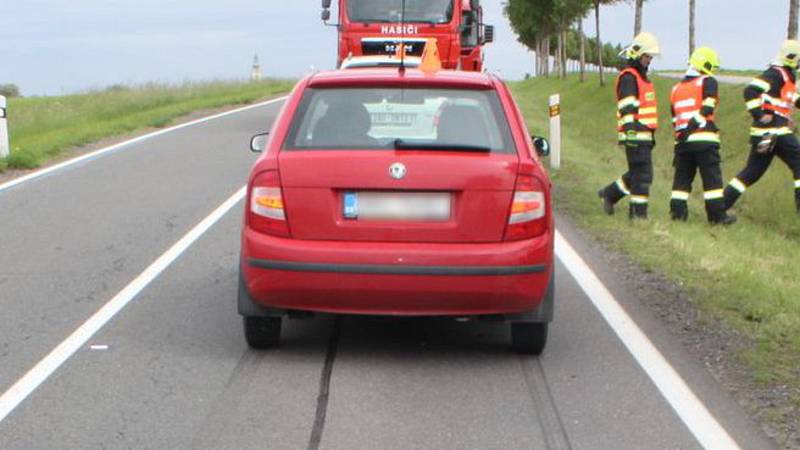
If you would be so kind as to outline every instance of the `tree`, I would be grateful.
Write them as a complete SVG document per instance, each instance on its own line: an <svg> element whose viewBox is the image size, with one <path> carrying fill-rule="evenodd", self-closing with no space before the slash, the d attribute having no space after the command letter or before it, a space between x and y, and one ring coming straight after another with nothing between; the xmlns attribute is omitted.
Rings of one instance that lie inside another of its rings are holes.
<svg viewBox="0 0 800 450"><path fill-rule="evenodd" d="M695 0L689 0L689 55L691 56L694 51L695 47Z"/></svg>
<svg viewBox="0 0 800 450"><path fill-rule="evenodd" d="M553 4L552 0L537 1L531 0L509 0L505 5L504 12L517 35L518 41L536 53L536 75L547 75L549 68L549 44L546 42L552 28L551 19Z"/></svg>
<svg viewBox="0 0 800 450"><path fill-rule="evenodd" d="M586 44L586 38L583 32L583 19L582 17L578 19L578 37L580 41L580 57L579 55L580 63L580 82L585 82L585 74L586 54L585 50Z"/></svg>
<svg viewBox="0 0 800 450"><path fill-rule="evenodd" d="M797 39L798 35L798 7L800 3L800 0L789 0L789 20L787 38L790 39Z"/></svg>
<svg viewBox="0 0 800 450"><path fill-rule="evenodd" d="M593 0L595 11L596 38L597 44L597 53L598 59L597 63L599 67L600 81L601 86L605 84L603 71L604 67L603 49L600 31L600 5L608 5L616 3L621 0Z"/></svg>
<svg viewBox="0 0 800 450"><path fill-rule="evenodd" d="M566 47L568 43L568 34L571 28L570 25L574 22L575 18L585 16L590 9L591 5L587 0L554 0L551 16L554 29L558 36L557 59L560 75L562 78L566 78L567 60L567 52Z"/></svg>
<svg viewBox="0 0 800 450"><path fill-rule="evenodd" d="M504 11L517 35L518 41L536 53L536 75L549 76L549 55L556 54L556 63L560 76L566 76L567 60L578 59L601 66L603 60L613 60L620 50L620 46L602 45L598 38L587 40L582 31L582 24L578 25L579 31L575 31L570 25L586 16L594 5L599 32L599 5L616 3L623 0L509 0L505 5Z"/></svg>
<svg viewBox="0 0 800 450"><path fill-rule="evenodd" d="M635 15L634 32L634 36L638 35L641 31L642 25L642 16L643 0L635 0Z"/></svg>
<svg viewBox="0 0 800 450"><path fill-rule="evenodd" d="M20 97L20 91L17 85L9 83L10 84L4 84L0 85L0 95L9 98L16 97Z"/></svg>

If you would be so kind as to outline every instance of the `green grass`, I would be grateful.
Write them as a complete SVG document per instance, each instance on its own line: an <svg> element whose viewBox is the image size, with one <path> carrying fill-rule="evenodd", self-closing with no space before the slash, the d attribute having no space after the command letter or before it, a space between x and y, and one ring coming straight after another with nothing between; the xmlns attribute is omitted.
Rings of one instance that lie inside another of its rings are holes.
<svg viewBox="0 0 800 450"><path fill-rule="evenodd" d="M735 76L748 77L755 77L763 73L763 70L766 69L766 65L762 70L755 69L722 69L717 71L717 75ZM687 69L666 69L662 70L657 70L655 74L668 73L683 73Z"/></svg>
<svg viewBox="0 0 800 450"><path fill-rule="evenodd" d="M562 168L552 174L558 193L558 208L570 215L579 226L589 230L609 247L625 252L645 268L656 270L683 284L693 300L701 309L723 320L751 338L755 344L739 356L751 367L758 382L790 385L796 404L800 405L800 217L795 213L792 175L777 157L766 176L743 196L738 205L739 224L726 228L709 226L706 222L699 176L690 202L691 216L688 223L673 223L668 216L673 170L671 166L673 152L669 124L668 92L675 80L656 79L662 128L657 135L658 144L654 152L655 180L651 194L650 221L631 223L627 217L627 201L620 202L616 216L606 216L601 210L597 190L617 178L626 168L624 153L616 144L613 80L601 89L595 77L583 84L572 78L567 80L537 79L513 84L512 88L532 131L547 136L547 98L552 92L562 95L563 131ZM718 121L723 131L723 170L726 182L744 166L749 151L748 140L749 116L745 111L741 86L722 85Z"/></svg>
<svg viewBox="0 0 800 450"><path fill-rule="evenodd" d="M763 73L766 68L766 64L763 69L759 70L747 69L748 70L727 69L723 69L718 72L719 75L727 75L747 77L755 77Z"/></svg>
<svg viewBox="0 0 800 450"><path fill-rule="evenodd" d="M167 126L176 118L194 111L230 105L247 104L259 99L289 91L294 83L289 81L270 80L256 83L226 82L188 83L176 86L152 84L134 88L116 87L103 91L74 95L51 97L12 98L8 103L9 127L11 152L8 157L0 160L0 171L9 168L27 169L34 168L60 155L68 149L147 128Z"/></svg>

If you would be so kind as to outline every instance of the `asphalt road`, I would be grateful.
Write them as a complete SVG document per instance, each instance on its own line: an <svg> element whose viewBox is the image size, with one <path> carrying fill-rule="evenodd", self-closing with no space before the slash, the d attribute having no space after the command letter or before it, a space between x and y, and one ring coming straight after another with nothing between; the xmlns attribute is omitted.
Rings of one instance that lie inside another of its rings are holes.
<svg viewBox="0 0 800 450"><path fill-rule="evenodd" d="M697 439L561 262L557 268L557 308L548 346L542 357L522 357L509 352L507 327L496 322L460 323L442 319L401 320L327 316L285 323L283 346L268 352L247 350L235 306L238 239L242 209L240 202L151 282L119 313L4 418L0 417L0 449L179 448L239 449L266 448L685 449L700 448ZM250 135L268 128L279 107L271 104L164 134L0 192L0 396L181 237L242 186L255 156L246 150ZM711 413L742 448L770 448L771 444L710 376L608 267L602 253L559 217L559 229Z"/></svg>

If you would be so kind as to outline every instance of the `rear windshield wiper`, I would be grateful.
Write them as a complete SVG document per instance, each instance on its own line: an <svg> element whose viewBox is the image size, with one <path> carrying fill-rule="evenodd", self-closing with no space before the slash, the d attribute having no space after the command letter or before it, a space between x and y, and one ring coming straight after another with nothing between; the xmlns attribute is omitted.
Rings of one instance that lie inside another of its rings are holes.
<svg viewBox="0 0 800 450"><path fill-rule="evenodd" d="M447 144L431 142L422 142L424 143L406 141L402 139L396 139L394 142L394 148L400 150L432 150L451 151L474 152L490 153L493 150L489 147L464 144Z"/></svg>

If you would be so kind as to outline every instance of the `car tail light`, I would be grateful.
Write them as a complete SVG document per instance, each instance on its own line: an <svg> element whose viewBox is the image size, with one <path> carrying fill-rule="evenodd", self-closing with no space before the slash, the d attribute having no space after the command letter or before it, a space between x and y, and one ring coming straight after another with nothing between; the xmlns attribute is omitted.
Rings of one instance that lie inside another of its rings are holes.
<svg viewBox="0 0 800 450"><path fill-rule="evenodd" d="M254 180L251 187L248 213L249 219L249 226L256 231L271 235L289 237L290 234L286 216L279 176L277 171L267 171L258 175Z"/></svg>
<svg viewBox="0 0 800 450"><path fill-rule="evenodd" d="M529 175L519 175L517 180L505 235L506 241L518 240L535 237L545 233L547 226L545 190L539 180Z"/></svg>

